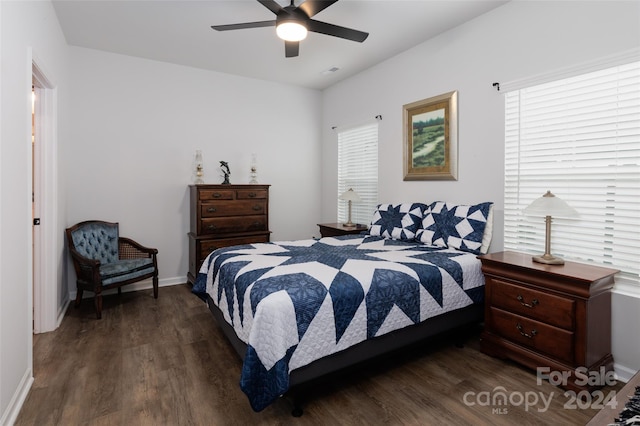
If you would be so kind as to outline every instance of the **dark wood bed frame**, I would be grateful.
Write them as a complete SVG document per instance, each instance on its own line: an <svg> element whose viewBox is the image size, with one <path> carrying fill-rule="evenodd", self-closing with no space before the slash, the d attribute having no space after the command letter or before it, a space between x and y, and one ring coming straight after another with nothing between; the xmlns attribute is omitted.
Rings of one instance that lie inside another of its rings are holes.
<svg viewBox="0 0 640 426"><path fill-rule="evenodd" d="M484 304L480 303L438 315L420 323L394 331L372 339L366 340L344 350L314 361L307 365L291 371L290 376L290 385L286 395L291 397L294 407L291 415L297 417L301 416L303 412L298 392L305 384L338 371L389 353L396 350L416 343L425 339L460 329L467 326L483 321ZM232 326L226 322L222 313L213 302L209 295L207 295L207 303L216 321L240 357L244 361L247 345L238 338Z"/></svg>

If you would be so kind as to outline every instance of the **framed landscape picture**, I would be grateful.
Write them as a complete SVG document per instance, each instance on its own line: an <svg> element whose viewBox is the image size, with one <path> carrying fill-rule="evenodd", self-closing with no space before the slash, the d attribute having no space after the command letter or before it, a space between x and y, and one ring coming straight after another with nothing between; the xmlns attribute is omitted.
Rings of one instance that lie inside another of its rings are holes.
<svg viewBox="0 0 640 426"><path fill-rule="evenodd" d="M457 90L442 95L415 102L403 106L404 180L457 180L457 156L458 152L457 129Z"/></svg>

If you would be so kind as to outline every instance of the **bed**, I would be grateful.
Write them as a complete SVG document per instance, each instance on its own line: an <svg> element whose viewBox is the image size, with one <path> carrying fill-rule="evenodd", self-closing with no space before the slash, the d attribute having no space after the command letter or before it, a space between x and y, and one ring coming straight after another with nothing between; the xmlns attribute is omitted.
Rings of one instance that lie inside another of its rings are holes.
<svg viewBox="0 0 640 426"><path fill-rule="evenodd" d="M206 258L194 284L193 292L204 298L218 323L243 361L240 385L254 411L261 411L287 392L320 377L438 334L482 321L484 292L484 280L477 255L486 251L490 241L492 204L458 205L442 202L428 203L382 204L376 209L369 230L362 234L293 241L283 241L227 247L216 250ZM301 407L294 402L294 415L302 415Z"/></svg>

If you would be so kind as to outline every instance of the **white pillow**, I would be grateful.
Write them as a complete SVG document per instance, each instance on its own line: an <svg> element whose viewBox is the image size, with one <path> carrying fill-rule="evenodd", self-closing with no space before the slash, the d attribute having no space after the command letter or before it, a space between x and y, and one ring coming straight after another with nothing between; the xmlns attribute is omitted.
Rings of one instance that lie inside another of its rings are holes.
<svg viewBox="0 0 640 426"><path fill-rule="evenodd" d="M485 255L488 251L492 237L493 217L493 211L494 205L492 204L490 208L487 216L487 220L482 239L482 243L480 248L480 252Z"/></svg>

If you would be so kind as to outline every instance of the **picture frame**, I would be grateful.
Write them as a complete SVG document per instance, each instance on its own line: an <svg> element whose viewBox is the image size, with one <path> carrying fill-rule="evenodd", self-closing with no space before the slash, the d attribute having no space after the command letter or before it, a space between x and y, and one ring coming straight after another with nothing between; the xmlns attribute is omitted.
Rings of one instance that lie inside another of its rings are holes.
<svg viewBox="0 0 640 426"><path fill-rule="evenodd" d="M405 181L416 180L458 180L458 128L457 105L457 90L440 95L415 102L403 106L403 168Z"/></svg>

